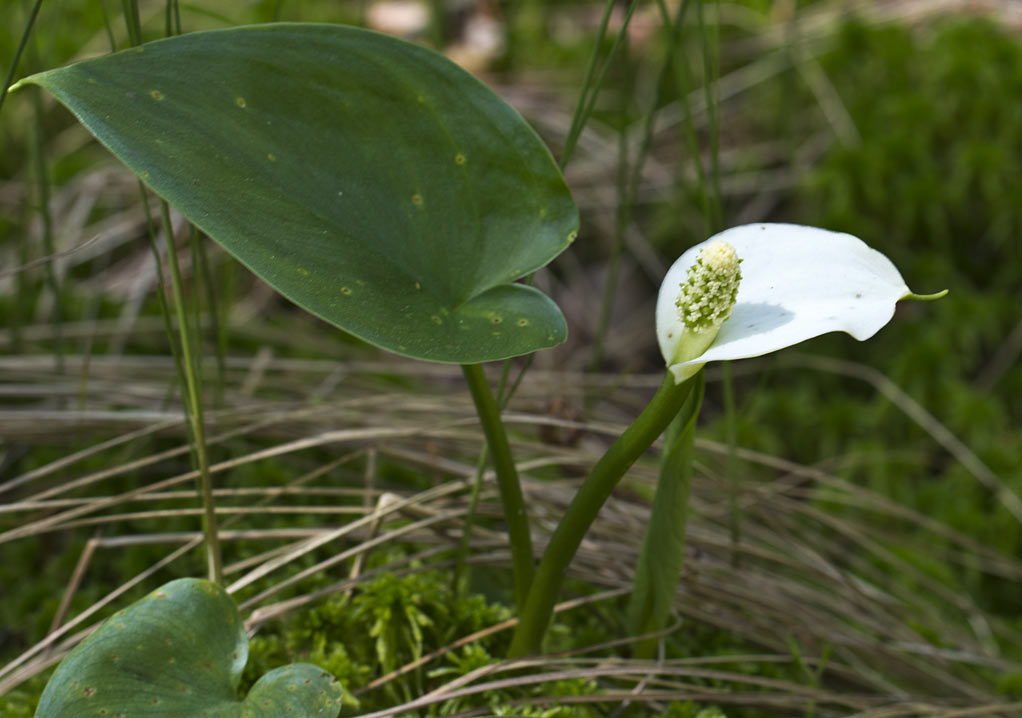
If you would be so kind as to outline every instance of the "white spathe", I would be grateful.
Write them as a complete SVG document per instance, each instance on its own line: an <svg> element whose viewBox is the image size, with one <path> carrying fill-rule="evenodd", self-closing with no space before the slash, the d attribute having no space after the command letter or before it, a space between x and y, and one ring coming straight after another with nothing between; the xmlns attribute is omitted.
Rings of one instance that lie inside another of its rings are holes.
<svg viewBox="0 0 1022 718"><path fill-rule="evenodd" d="M763 355L829 332L844 331L860 341L870 338L893 317L896 301L913 295L896 268L887 257L854 236L806 226L768 223L738 226L724 231L684 252L669 270L660 289L656 310L657 337L662 353L677 383L695 374L703 364L713 361L741 359ZM722 324L714 342L700 355L690 360L671 364L684 329L675 304L680 286L703 248L717 239L732 245L741 260L742 277L731 317Z"/></svg>

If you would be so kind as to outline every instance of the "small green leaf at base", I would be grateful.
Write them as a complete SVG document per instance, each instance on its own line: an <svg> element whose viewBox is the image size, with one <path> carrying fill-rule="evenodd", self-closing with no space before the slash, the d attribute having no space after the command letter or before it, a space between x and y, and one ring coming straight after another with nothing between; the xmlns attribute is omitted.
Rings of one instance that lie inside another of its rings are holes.
<svg viewBox="0 0 1022 718"><path fill-rule="evenodd" d="M179 579L166 585L111 617L64 659L45 688L35 718L183 718L269 718L318 716L335 718L340 711L341 685L328 673L310 664L295 664L278 668L263 676L243 700L235 694L248 654L248 640L236 605L222 588L204 579Z"/></svg>

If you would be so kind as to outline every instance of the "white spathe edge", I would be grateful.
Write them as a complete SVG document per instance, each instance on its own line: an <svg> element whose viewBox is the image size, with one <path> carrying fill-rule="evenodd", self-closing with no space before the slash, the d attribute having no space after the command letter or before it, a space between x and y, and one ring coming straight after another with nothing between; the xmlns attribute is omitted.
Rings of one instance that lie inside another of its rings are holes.
<svg viewBox="0 0 1022 718"><path fill-rule="evenodd" d="M891 260L852 235L799 225L766 223L734 227L686 250L670 268L661 287L656 308L656 330L661 351L678 383L694 373L707 362L760 356L829 332L844 331L860 341L870 338L892 319L897 301L912 294ZM715 340L698 358L670 365L684 328L675 306L678 290L703 247L718 239L733 245L741 261L742 278L731 317L723 323Z"/></svg>

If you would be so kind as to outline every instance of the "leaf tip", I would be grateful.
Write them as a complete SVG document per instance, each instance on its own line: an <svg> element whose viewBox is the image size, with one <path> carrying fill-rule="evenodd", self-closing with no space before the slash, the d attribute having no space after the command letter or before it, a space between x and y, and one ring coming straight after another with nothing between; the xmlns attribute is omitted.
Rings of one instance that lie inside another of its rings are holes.
<svg viewBox="0 0 1022 718"><path fill-rule="evenodd" d="M939 299L945 296L950 292L947 288L942 291L930 294L918 294L909 292L902 296L899 300L927 301L931 301Z"/></svg>

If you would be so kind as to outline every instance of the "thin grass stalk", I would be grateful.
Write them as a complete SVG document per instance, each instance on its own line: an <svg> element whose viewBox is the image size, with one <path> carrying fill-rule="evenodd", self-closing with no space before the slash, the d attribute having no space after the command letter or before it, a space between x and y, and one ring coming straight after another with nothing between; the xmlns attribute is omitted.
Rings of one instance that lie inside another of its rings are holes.
<svg viewBox="0 0 1022 718"><path fill-rule="evenodd" d="M165 8L165 32L166 36L179 35L182 33L181 28L180 9L178 0L167 0Z"/></svg>
<svg viewBox="0 0 1022 718"><path fill-rule="evenodd" d="M721 228L722 216L719 153L719 102L716 94L717 80L719 73L719 12L716 24L712 23L712 31L708 31L704 15L703 2L696 2L697 19L701 42L703 65L703 82L707 115L710 158L711 201L707 208L707 236L714 234Z"/></svg>
<svg viewBox="0 0 1022 718"><path fill-rule="evenodd" d="M215 384L214 405L218 408L223 406L226 371L226 341L220 341L225 333L222 326L216 291L209 268L208 254L205 244L194 225L190 225L190 243L194 265L197 269L199 281L195 283L197 288L201 285L205 290L205 296L208 304L209 330L212 335L215 351L216 380ZM196 322L201 324L199 317L200 303L196 300Z"/></svg>
<svg viewBox="0 0 1022 718"><path fill-rule="evenodd" d="M498 393L498 401L501 412L505 409L521 385L522 381L534 362L535 356L534 352L526 356L519 372L513 381L508 385L505 378L509 375L512 359L505 360L503 365L500 386L500 390Z"/></svg>
<svg viewBox="0 0 1022 718"><path fill-rule="evenodd" d="M227 355L229 346L230 310L234 299L238 276L238 263L229 256L225 256L219 274L220 295L217 301L215 309L217 314L213 324L216 334L216 346L217 356L223 358L226 376Z"/></svg>
<svg viewBox="0 0 1022 718"><path fill-rule="evenodd" d="M485 468L489 458L489 445L484 445L480 452L473 478L469 500L469 504L462 529L462 534L457 551L451 586L453 595L460 596L464 586L463 579L467 565L467 559L471 546L471 539L481 494L482 484ZM511 360L503 361L497 394L498 411L503 412L510 397L508 389L508 380L510 372ZM530 362L535 353L528 355L527 364Z"/></svg>
<svg viewBox="0 0 1022 718"><path fill-rule="evenodd" d="M100 5L103 18L105 31L107 35L111 53L116 52L116 43L109 13L106 4L106 0L101 0Z"/></svg>
<svg viewBox="0 0 1022 718"><path fill-rule="evenodd" d="M166 241L172 288L178 320L179 338L185 374L187 395L186 407L198 466L199 484L204 510L203 529L206 539L207 562L210 580L223 585L221 552L217 530L214 502L205 433L203 410L199 386L199 374L196 359L197 348L193 348L189 321L185 310L183 290L168 203L161 201L161 213Z"/></svg>
<svg viewBox="0 0 1022 718"><path fill-rule="evenodd" d="M604 79L620 44L621 38L625 36L633 14L638 5L638 0L632 0L619 33L604 63L599 77L593 85L593 78L600 55L601 47L606 36L610 17L615 4L614 0L609 0L605 5L600 24L582 84L562 151L558 162L559 168L563 171L572 157L579 138L591 114ZM531 365L533 357L530 353L517 379L508 392L508 400L512 396ZM533 274L524 280L531 285L533 280ZM505 363L505 371L510 365L510 358Z"/></svg>
<svg viewBox="0 0 1022 718"><path fill-rule="evenodd" d="M456 555L451 581L452 594L456 596L462 595L465 583L464 579L468 555L471 548L471 539L478 508L482 485L482 481L489 458L489 451L488 446L484 446L480 452L472 482L468 506L462 529L462 533Z"/></svg>
<svg viewBox="0 0 1022 718"><path fill-rule="evenodd" d="M707 187L707 174L703 164L690 101L688 87L692 80L689 69L683 57L680 53L675 56L674 67L678 85L678 95L683 117L679 125L683 143L687 144L689 152L696 174L700 205L702 206L704 218L704 236L712 236L711 202ZM679 204L684 202L685 183L679 173L678 187L680 196Z"/></svg>
<svg viewBox="0 0 1022 718"><path fill-rule="evenodd" d="M474 401L478 417L485 433L497 478L511 549L515 600L519 609L523 608L531 587L534 573L532 543L527 511L519 479L504 426L500 418L500 412L481 365L477 364L462 365L463 372Z"/></svg>
<svg viewBox="0 0 1022 718"><path fill-rule="evenodd" d="M178 355L174 344L169 311L161 290L159 294L167 335L174 352L179 377L183 375L186 391L184 404L187 412L193 441L192 452L198 471L199 489L204 509L203 526L207 555L207 566L210 580L222 585L222 557L217 530L210 472L200 391L198 386L199 374L192 348L188 318L186 314L179 266L168 204L161 200L161 213L170 265L172 290L175 300L182 357ZM123 0L124 16L132 46L140 45L142 39L140 19L137 0ZM160 260L144 185L139 181L161 287L164 286Z"/></svg>
<svg viewBox="0 0 1022 718"><path fill-rule="evenodd" d="M592 87L593 79L600 55L602 44L606 35L610 17L615 5L615 0L608 0L605 4L599 27L585 72L579 94L562 150L558 166L563 170L571 158L588 116L584 113L588 93L596 90Z"/></svg>
<svg viewBox="0 0 1022 718"><path fill-rule="evenodd" d="M629 5L618 34L613 43L602 66L594 87L589 94L588 101L582 110L576 132L575 144L593 111L599 94L599 90L603 85L615 57L627 33L632 17L639 4L638 0L633 0ZM562 169L563 169L571 155L563 152L560 163ZM602 41L603 34L597 40L597 49ZM575 121L573 117L573 130ZM601 30L606 30L601 25Z"/></svg>
<svg viewBox="0 0 1022 718"><path fill-rule="evenodd" d="M137 182L145 216L148 235L156 271L159 288L165 287L165 279L160 252L156 239L155 223L150 210L147 190L140 178ZM177 346L173 339L174 335L170 313L162 288L157 294L165 331L173 356L179 382L183 380L184 368ZM123 0L124 17L131 45L138 46L141 42L141 34L137 3L132 0ZM104 0L102 7L112 53L116 50L114 37Z"/></svg>
<svg viewBox="0 0 1022 718"><path fill-rule="evenodd" d="M610 321L611 312L616 291L625 234L630 223L643 168L651 146L656 116L661 105L667 75L672 65L683 26L689 0L683 0L673 21L661 0L659 4L662 22L668 27L668 36L664 58L655 83L656 90L652 106L646 114L641 141L634 160L629 178L625 181L624 174L627 164L627 145L624 132L620 135L618 189L619 201L614 241L608 267L608 274L601 306L600 317L594 341L594 353L590 367L590 371L597 371L602 361L602 356ZM626 113L622 106L622 127L625 123ZM627 66L627 44L625 50L625 62Z"/></svg>
<svg viewBox="0 0 1022 718"><path fill-rule="evenodd" d="M30 151L34 168L38 200L38 210L42 225L42 239L44 255L51 257L57 255L54 244L52 216L50 210L50 185L45 161L42 136L43 110L39 88L33 88L32 97L34 121ZM64 364L62 328L63 320L63 304L60 285L56 272L55 261L45 262L44 271L45 282L53 298L52 324L53 328L53 352L58 372L63 373Z"/></svg>
<svg viewBox="0 0 1022 718"><path fill-rule="evenodd" d="M596 99L623 38L627 36L627 31L632 17L639 3L635 0L630 4L621 28L602 66L600 74L594 85L592 80L604 38L606 37L609 18L614 6L614 0L609 0L605 6L600 25L586 72L560 158L558 162L559 168L563 171L572 157L579 138L595 106ZM530 353L526 363L508 394L509 399L531 366L532 356ZM533 274L526 278L526 283L532 284ZM510 358L504 362L509 367Z"/></svg>
<svg viewBox="0 0 1022 718"><path fill-rule="evenodd" d="M138 179L138 185L145 216L148 236L156 273L157 286L161 289L156 293L166 336L170 347L179 383L184 383L184 368L177 344L174 340L174 331L169 307L162 289L166 284L162 258L156 238L155 224L149 207L147 190L142 181Z"/></svg>
<svg viewBox="0 0 1022 718"><path fill-rule="evenodd" d="M618 120L618 153L616 187L617 201L615 228L610 255L607 264L605 283L592 349L589 366L589 372L598 372L603 362L604 348L620 274L620 267L624 244L624 237L630 217L628 183L628 115L630 94L622 89L619 93ZM621 58L625 77L631 77L632 71L629 54L629 45L626 34L622 43ZM636 166L641 161L636 157Z"/></svg>
<svg viewBox="0 0 1022 718"><path fill-rule="evenodd" d="M28 40L42 4L42 0L37 0L31 10L27 21L7 74L3 85L0 89L0 110L2 108L9 89L13 83L13 79L22 55L27 45Z"/></svg>
<svg viewBox="0 0 1022 718"><path fill-rule="evenodd" d="M137 0L122 0L123 13L129 37L129 41L132 46L137 46L142 44L142 35L141 24Z"/></svg>

